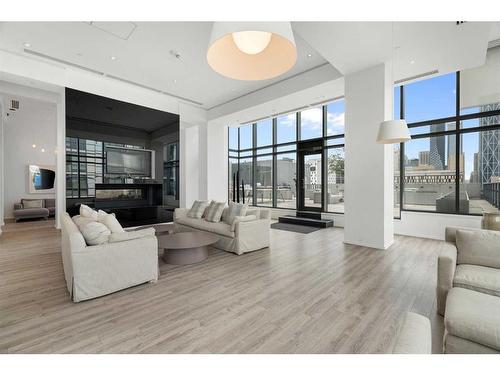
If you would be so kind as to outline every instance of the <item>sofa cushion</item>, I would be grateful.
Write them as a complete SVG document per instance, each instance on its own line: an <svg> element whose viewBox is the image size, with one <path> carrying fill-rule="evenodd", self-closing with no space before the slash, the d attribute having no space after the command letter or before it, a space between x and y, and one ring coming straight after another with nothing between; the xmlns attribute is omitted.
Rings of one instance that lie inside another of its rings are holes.
<svg viewBox="0 0 500 375"><path fill-rule="evenodd" d="M146 229L135 230L137 231L119 232L112 233L109 237L109 241L110 243L126 241L155 235L155 229L153 228L144 228Z"/></svg>
<svg viewBox="0 0 500 375"><path fill-rule="evenodd" d="M231 225L237 216L245 216L248 209L248 205L239 203L231 202L229 204L229 210L226 223Z"/></svg>
<svg viewBox="0 0 500 375"><path fill-rule="evenodd" d="M216 223L220 221L225 205L225 202L220 202L212 201L209 206L206 212L205 216L205 220Z"/></svg>
<svg viewBox="0 0 500 375"><path fill-rule="evenodd" d="M486 231L474 231L458 230L456 233L457 259L457 264L469 264L496 268L500 268L500 232Z"/></svg>
<svg viewBox="0 0 500 375"><path fill-rule="evenodd" d="M202 230L210 232L224 236L234 238L235 234L230 229L230 225L223 222L214 223L206 221L207 220L189 218L187 217L176 219L176 223L182 225L190 227L195 229Z"/></svg>
<svg viewBox="0 0 500 375"><path fill-rule="evenodd" d="M246 222L253 221L257 220L257 216L253 215L247 215L245 216L239 216L235 217L231 225L230 224L230 229L233 233L235 230L236 224L240 222Z"/></svg>
<svg viewBox="0 0 500 375"><path fill-rule="evenodd" d="M47 217L49 216L49 210L45 208L25 208L27 209L23 209L15 210L14 209L13 214L16 219L28 218Z"/></svg>
<svg viewBox="0 0 500 375"><path fill-rule="evenodd" d="M94 220L94 221L97 220L98 216L98 215L97 211L94 210L88 206L84 204L81 204L80 207L80 211L79 209L80 216L90 218Z"/></svg>
<svg viewBox="0 0 500 375"><path fill-rule="evenodd" d="M196 200L193 204L191 208L187 213L187 217L197 219L201 219L205 211L209 204L209 202Z"/></svg>
<svg viewBox="0 0 500 375"><path fill-rule="evenodd" d="M28 208L44 208L44 201L41 199L22 199L21 202L23 206L23 208L27 209Z"/></svg>
<svg viewBox="0 0 500 375"><path fill-rule="evenodd" d="M496 350L500 350L500 298L486 294L462 288L452 288L448 294L444 321L447 333L461 338L487 346Z"/></svg>
<svg viewBox="0 0 500 375"><path fill-rule="evenodd" d="M109 242L109 236L111 232L104 224L97 221L92 218L79 215L72 218L74 222L83 236L87 245L98 245Z"/></svg>
<svg viewBox="0 0 500 375"><path fill-rule="evenodd" d="M453 287L459 287L497 296L500 296L500 269L466 264L461 264L456 267L455 275L453 281Z"/></svg>
<svg viewBox="0 0 500 375"><path fill-rule="evenodd" d="M109 214L102 210L98 210L98 216L97 220L107 226L111 233L121 233L125 232L123 228L119 222L116 218L114 214Z"/></svg>

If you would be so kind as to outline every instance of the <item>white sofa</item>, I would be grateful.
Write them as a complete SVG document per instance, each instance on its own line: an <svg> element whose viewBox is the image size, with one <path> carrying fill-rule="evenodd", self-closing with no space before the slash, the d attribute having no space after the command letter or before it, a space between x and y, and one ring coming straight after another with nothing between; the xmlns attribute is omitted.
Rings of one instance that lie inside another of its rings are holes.
<svg viewBox="0 0 500 375"><path fill-rule="evenodd" d="M222 220L217 223L210 222L203 219L190 218L186 216L189 209L179 208L174 210L174 223L176 232L197 231L203 231L213 233L217 235L219 239L213 246L220 249L240 255L244 253L261 249L269 246L270 226L270 210L262 208L251 208L247 210L246 216L255 215L257 219L250 221L237 221L233 227ZM228 208L225 208L222 218L226 217L228 213Z"/></svg>
<svg viewBox="0 0 500 375"><path fill-rule="evenodd" d="M449 290L454 287L458 287L472 290L491 295L500 296L500 232L467 228L447 227L445 233L445 238L446 242L444 250L438 259L438 272L437 301L438 313L444 316L447 296ZM475 235L475 236L462 244L457 244L457 230L462 230Z"/></svg>
<svg viewBox="0 0 500 375"><path fill-rule="evenodd" d="M129 287L148 282L155 282L158 278L158 243L154 235L124 241L92 246L87 246L84 238L77 226L66 212L61 217L62 239L62 257L65 276L68 290L73 301L77 302L109 294Z"/></svg>

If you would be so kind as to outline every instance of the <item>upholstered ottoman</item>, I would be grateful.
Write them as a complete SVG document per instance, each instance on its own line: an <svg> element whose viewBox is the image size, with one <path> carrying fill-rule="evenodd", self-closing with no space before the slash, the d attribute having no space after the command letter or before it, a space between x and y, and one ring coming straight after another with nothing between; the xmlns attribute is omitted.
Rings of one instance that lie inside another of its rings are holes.
<svg viewBox="0 0 500 375"><path fill-rule="evenodd" d="M445 325L444 348L444 353L449 354L462 354L475 353L479 354L496 353L500 353L500 297L490 295L467 289L459 288L454 287L450 290L447 297L444 321Z"/></svg>
<svg viewBox="0 0 500 375"><path fill-rule="evenodd" d="M428 318L412 312L407 312L397 338L393 350L393 354L432 354L432 346L431 325Z"/></svg>

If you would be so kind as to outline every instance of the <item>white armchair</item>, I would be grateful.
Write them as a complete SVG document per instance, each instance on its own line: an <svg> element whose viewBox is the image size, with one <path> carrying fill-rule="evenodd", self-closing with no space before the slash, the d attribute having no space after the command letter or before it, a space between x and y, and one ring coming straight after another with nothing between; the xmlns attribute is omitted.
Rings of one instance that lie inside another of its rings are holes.
<svg viewBox="0 0 500 375"><path fill-rule="evenodd" d="M63 213L61 217L62 233L62 259L67 287L73 301L77 302L105 295L133 286L147 282L155 282L158 278L158 243L154 234L139 238L93 246L87 246L83 237L75 223L67 213Z"/></svg>

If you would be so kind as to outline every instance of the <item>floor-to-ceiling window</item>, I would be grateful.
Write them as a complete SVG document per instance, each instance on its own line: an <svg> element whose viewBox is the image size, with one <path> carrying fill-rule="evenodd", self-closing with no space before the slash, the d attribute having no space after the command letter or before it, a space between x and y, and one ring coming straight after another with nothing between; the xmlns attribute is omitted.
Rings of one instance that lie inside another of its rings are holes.
<svg viewBox="0 0 500 375"><path fill-rule="evenodd" d="M289 209L297 209L297 142L322 139L322 153L317 156L312 156L307 159L305 175L308 205L318 205L318 201L324 201L323 210L334 213L344 213L344 100L340 98L329 103L300 111L263 119L254 123L229 128L228 135L229 139L228 162L228 200L240 200L253 205ZM317 199L317 194L323 194L323 199ZM235 186L238 180L240 185Z"/></svg>
<svg viewBox="0 0 500 375"><path fill-rule="evenodd" d="M402 199L402 210L476 215L499 209L500 165L500 51L489 50L487 64L481 67L431 78L401 86L396 89L395 104L395 117L406 118L413 139L395 148L395 156L400 160L395 172L398 200Z"/></svg>

